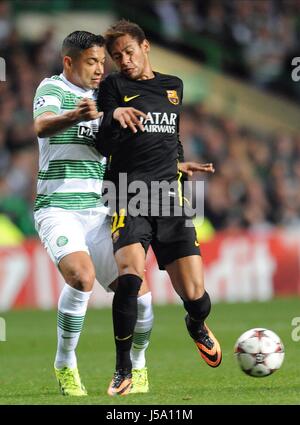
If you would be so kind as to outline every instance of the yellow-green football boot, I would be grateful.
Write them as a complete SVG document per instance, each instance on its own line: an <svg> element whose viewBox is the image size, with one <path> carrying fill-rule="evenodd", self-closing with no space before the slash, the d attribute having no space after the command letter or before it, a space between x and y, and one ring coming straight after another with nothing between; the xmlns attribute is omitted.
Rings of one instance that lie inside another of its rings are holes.
<svg viewBox="0 0 300 425"><path fill-rule="evenodd" d="M149 384L148 380L147 367L145 367L141 369L132 369L132 387L130 391L130 394L145 393L149 392Z"/></svg>
<svg viewBox="0 0 300 425"><path fill-rule="evenodd" d="M81 381L77 367L73 369L68 367L64 367L60 369L54 367L55 373L59 386L62 395L69 396L86 396L87 392L84 386Z"/></svg>

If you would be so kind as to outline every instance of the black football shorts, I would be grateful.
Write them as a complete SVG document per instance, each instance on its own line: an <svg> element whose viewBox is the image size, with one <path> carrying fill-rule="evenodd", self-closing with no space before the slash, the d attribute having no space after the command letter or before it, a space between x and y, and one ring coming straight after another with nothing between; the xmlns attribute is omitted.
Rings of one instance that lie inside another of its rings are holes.
<svg viewBox="0 0 300 425"><path fill-rule="evenodd" d="M114 252L125 246L140 242L144 248L146 254L150 244L155 254L160 269L164 270L165 266L180 258L193 255L201 255L195 229L191 221L183 216L174 216L168 217L160 216L156 217L146 216L131 216L125 214L125 209L121 209L119 212L114 214L112 218L112 237Z"/></svg>

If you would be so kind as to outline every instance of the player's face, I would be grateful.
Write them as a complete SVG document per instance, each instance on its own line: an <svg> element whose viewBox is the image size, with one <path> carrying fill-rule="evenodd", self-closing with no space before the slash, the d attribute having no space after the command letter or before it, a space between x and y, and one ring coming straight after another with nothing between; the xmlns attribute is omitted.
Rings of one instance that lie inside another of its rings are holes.
<svg viewBox="0 0 300 425"><path fill-rule="evenodd" d="M141 45L137 40L133 38L129 35L125 35L116 39L111 49L111 56L114 62L120 71L129 78L135 80L142 79L143 75L146 73L149 66L148 54L150 49L149 46L149 42L146 40L144 40Z"/></svg>
<svg viewBox="0 0 300 425"><path fill-rule="evenodd" d="M71 69L72 77L74 84L85 89L94 89L98 88L99 84L104 73L105 51L104 47L96 46L90 48L82 51L80 55L75 61L73 60L71 64Z"/></svg>

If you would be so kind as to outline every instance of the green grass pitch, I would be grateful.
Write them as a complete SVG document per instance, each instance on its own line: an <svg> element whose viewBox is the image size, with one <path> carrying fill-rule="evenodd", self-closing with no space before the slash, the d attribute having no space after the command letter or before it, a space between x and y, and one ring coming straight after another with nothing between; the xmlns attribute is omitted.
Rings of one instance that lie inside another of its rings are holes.
<svg viewBox="0 0 300 425"><path fill-rule="evenodd" d="M180 306L155 307L155 322L147 357L151 390L148 394L109 398L105 393L114 369L114 347L112 335L111 309L88 310L84 328L78 350L78 363L82 379L90 395L84 398L67 398L59 394L53 371L53 362L56 344L56 312L17 311L0 314L6 319L7 335L7 342L0 342L0 404L84 404L121 405L220 405L243 404L300 404L299 392L300 342L293 342L291 335L293 329L291 324L293 317L300 317L300 305L298 297L262 303L217 304L213 306L211 314L207 323L218 337L223 349L223 363L219 368L213 369L207 366L198 354L195 346L186 331L184 321L184 309ZM265 327L277 332L284 342L286 355L282 368L271 376L263 378L252 378L241 372L233 355L233 347L236 340L241 333L253 327Z"/></svg>

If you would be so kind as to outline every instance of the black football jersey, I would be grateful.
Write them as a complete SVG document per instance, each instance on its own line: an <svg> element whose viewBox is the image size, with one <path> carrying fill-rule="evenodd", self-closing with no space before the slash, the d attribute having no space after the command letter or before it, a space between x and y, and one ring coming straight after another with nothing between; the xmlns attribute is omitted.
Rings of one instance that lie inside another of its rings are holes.
<svg viewBox="0 0 300 425"><path fill-rule="evenodd" d="M98 150L109 159L106 179L118 182L118 173L127 173L128 182L135 180L142 180L148 183L154 180L171 180L176 178L178 160L183 162L183 151L178 132L179 126L179 115L182 102L183 90L183 84L180 78L155 72L155 78L144 80L131 80L119 73L110 74L100 85L97 102L99 111L105 112L103 118L96 142ZM118 107L133 107L147 114L147 119L141 118L145 129L144 133L137 127L137 133L133 133L129 128L123 129L117 121L113 119L113 112Z"/></svg>

